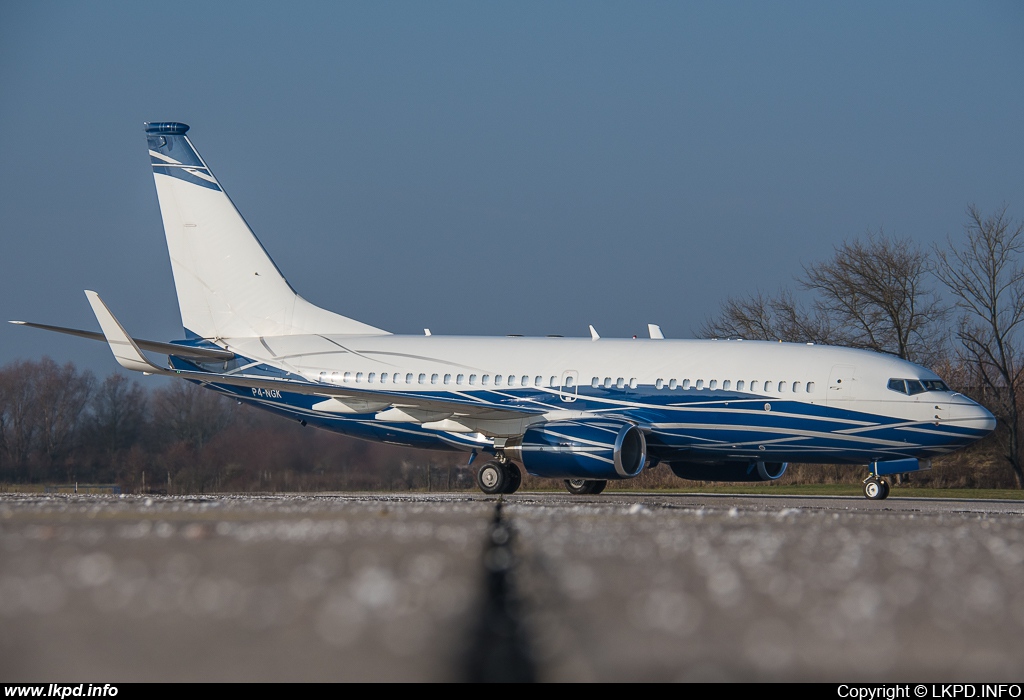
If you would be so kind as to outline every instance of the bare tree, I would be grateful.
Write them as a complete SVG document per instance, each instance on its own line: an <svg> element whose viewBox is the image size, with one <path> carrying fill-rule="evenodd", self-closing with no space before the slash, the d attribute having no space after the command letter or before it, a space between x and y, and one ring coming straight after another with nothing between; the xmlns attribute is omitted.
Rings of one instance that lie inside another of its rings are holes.
<svg viewBox="0 0 1024 700"><path fill-rule="evenodd" d="M711 338L725 338L734 337L752 340L778 340L792 342L812 342L826 344L833 342L835 335L828 317L818 313L807 311L796 302L791 292L783 287L774 297L759 291L746 298L731 297L722 305L718 318L708 318L697 332L698 337Z"/></svg>
<svg viewBox="0 0 1024 700"><path fill-rule="evenodd" d="M943 321L949 312L929 285L933 265L928 252L907 239L891 237L880 230L837 247L830 260L805 266L801 286L818 294L815 307L819 314L830 319L832 328L842 329L836 340L842 344L888 353L917 362L931 362L943 348Z"/></svg>
<svg viewBox="0 0 1024 700"><path fill-rule="evenodd" d="M968 222L965 227L966 241L959 248L950 241L948 249L940 248L935 251L939 262L937 274L955 297L957 307L961 312L957 333L967 359L975 370L984 390L984 401L1007 430L1004 457L1013 471L1018 488L1024 488L1024 472L1022 468L1022 409L1020 393L1024 387L1024 365L1021 326L1024 321L1024 224L1017 224L1006 216L1006 206L987 217L975 205L968 207Z"/></svg>
<svg viewBox="0 0 1024 700"><path fill-rule="evenodd" d="M51 463L64 456L75 438L95 381L91 372L79 372L71 362L61 366L48 357L40 361L37 366L35 394L39 412L38 450Z"/></svg>
<svg viewBox="0 0 1024 700"><path fill-rule="evenodd" d="M3 414L1 424L4 432L3 443L7 459L14 467L25 467L36 443L36 436L39 426L39 406L35 395L37 364L29 361L15 361L5 366L0 374L0 390L3 400L0 410Z"/></svg>
<svg viewBox="0 0 1024 700"><path fill-rule="evenodd" d="M202 448L212 437L229 425L234 415L229 404L219 394L192 383L176 381L171 384L154 392L154 427L197 450Z"/></svg>
<svg viewBox="0 0 1024 700"><path fill-rule="evenodd" d="M115 373L107 377L94 393L91 403L92 412L88 422L92 443L108 454L130 447L140 439L146 422L147 408L147 397L137 382L131 380L123 375Z"/></svg>

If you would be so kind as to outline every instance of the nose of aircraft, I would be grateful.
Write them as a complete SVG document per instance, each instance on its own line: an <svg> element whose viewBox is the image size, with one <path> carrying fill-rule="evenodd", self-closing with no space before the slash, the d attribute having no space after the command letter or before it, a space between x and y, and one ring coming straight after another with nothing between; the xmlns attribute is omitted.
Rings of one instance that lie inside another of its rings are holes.
<svg viewBox="0 0 1024 700"><path fill-rule="evenodd" d="M969 400L963 400L959 402L950 402L950 418L955 425L975 430L987 434L993 431L996 426L996 419L994 415L981 405Z"/></svg>

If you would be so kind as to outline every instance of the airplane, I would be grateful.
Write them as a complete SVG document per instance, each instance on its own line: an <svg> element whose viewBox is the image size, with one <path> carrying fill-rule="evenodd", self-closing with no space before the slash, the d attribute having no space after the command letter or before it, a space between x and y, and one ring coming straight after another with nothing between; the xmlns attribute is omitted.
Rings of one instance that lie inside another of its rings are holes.
<svg viewBox="0 0 1024 700"><path fill-rule="evenodd" d="M85 291L101 333L16 320L12 323L106 341L120 367L145 374L177 377L309 425L365 439L412 447L464 451L489 458L476 472L477 486L486 494L513 494L521 486L522 474L563 481L570 494L600 494L610 481L627 481L662 463L681 479L735 482L773 481L782 477L790 463L865 465L864 495L873 500L889 496L888 476L931 468L931 459L973 443L995 430L994 415L968 397L952 391L933 371L891 355L843 347L736 339L708 340L665 339L659 325L649 324L648 338L602 338L591 325L589 337L486 337L394 334L311 304L295 292L249 227L187 135L190 126L176 122L148 122L145 129L185 338L168 342L132 338L95 291ZM158 365L146 353L166 355L167 361Z"/></svg>

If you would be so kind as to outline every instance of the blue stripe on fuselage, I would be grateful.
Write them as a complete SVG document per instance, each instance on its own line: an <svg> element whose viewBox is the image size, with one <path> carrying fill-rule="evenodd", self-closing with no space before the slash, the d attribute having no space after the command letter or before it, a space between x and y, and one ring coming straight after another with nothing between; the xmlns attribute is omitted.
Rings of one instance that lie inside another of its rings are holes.
<svg viewBox="0 0 1024 700"><path fill-rule="evenodd" d="M531 388L510 388L470 391L414 392L421 396L444 399L474 400L484 405L544 407L549 410L565 409L596 411L595 418L617 416L636 421L649 430L648 441L651 455L662 460L697 457L748 458L794 462L859 463L875 459L934 456L957 449L981 437L985 432L944 423L910 422L900 419L771 397L719 393L713 400L705 392L678 390L667 396L664 391L640 388L618 392L604 390L582 391L571 405L561 401L556 391ZM415 423L375 423L374 414L350 415L326 414L312 409L323 397L282 391L274 393L241 387L221 386L217 389L255 405L316 426L357 437L435 449L480 448L479 440L457 434L425 430ZM282 375L281 371L266 367L266 376ZM396 391L395 396L410 394ZM374 386L376 392L387 391Z"/></svg>

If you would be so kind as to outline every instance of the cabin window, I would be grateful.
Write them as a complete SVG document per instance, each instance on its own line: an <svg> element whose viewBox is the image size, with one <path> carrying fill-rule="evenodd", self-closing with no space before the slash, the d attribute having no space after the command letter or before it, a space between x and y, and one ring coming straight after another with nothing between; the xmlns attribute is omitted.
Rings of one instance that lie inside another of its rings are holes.
<svg viewBox="0 0 1024 700"><path fill-rule="evenodd" d="M352 376L352 372L345 372L343 376L343 382L347 382L351 381Z"/></svg>
<svg viewBox="0 0 1024 700"><path fill-rule="evenodd" d="M772 382L770 381L765 381L764 384L764 392L768 392L772 390Z"/></svg>
<svg viewBox="0 0 1024 700"><path fill-rule="evenodd" d="M431 384L436 384L438 383L439 375L435 373L431 375Z"/></svg>
<svg viewBox="0 0 1024 700"><path fill-rule="evenodd" d="M664 382L662 378L658 378L655 383L656 389L663 389L664 385Z"/></svg>
<svg viewBox="0 0 1024 700"><path fill-rule="evenodd" d="M497 386L501 386L503 377L503 376L499 374L494 376L494 385Z"/></svg>
<svg viewBox="0 0 1024 700"><path fill-rule="evenodd" d="M629 379L628 385L630 389L636 389L637 387L637 378L634 377Z"/></svg>
<svg viewBox="0 0 1024 700"><path fill-rule="evenodd" d="M717 388L717 384L718 384L717 380L713 379L709 381L709 386L707 387L711 390L716 390Z"/></svg>
<svg viewBox="0 0 1024 700"><path fill-rule="evenodd" d="M731 380L723 380L722 387L723 390L730 390L731 386Z"/></svg>
<svg viewBox="0 0 1024 700"><path fill-rule="evenodd" d="M673 378L671 380L670 378L668 385L670 390L675 390L677 387L677 380Z"/></svg>
<svg viewBox="0 0 1024 700"><path fill-rule="evenodd" d="M517 377L514 375L509 375L508 378L508 386L515 386L517 383Z"/></svg>
<svg viewBox="0 0 1024 700"><path fill-rule="evenodd" d="M387 383L388 378L389 374L385 372L386 373L381 373L380 377L380 381L382 384Z"/></svg>
<svg viewBox="0 0 1024 700"><path fill-rule="evenodd" d="M781 381L779 382L778 383L778 390L780 393L785 392L786 388L786 382Z"/></svg>
<svg viewBox="0 0 1024 700"><path fill-rule="evenodd" d="M703 390L704 386L704 380L702 379L698 379L695 386L696 390Z"/></svg>
<svg viewBox="0 0 1024 700"><path fill-rule="evenodd" d="M529 376L524 374L521 378L521 383L520 381L521 386L529 386Z"/></svg>
<svg viewBox="0 0 1024 700"><path fill-rule="evenodd" d="M743 391L745 387L745 381L743 380L738 380L736 384L736 387L737 391Z"/></svg>
<svg viewBox="0 0 1024 700"><path fill-rule="evenodd" d="M814 382L807 382L806 387L806 392L808 393L812 393L814 392L815 384Z"/></svg>
<svg viewBox="0 0 1024 700"><path fill-rule="evenodd" d="M375 383L376 379L376 373L374 372L369 373L369 374L367 379L368 383Z"/></svg>
<svg viewBox="0 0 1024 700"><path fill-rule="evenodd" d="M552 375L550 378L549 382L549 386L553 388L555 388L559 387L558 377Z"/></svg>
<svg viewBox="0 0 1024 700"><path fill-rule="evenodd" d="M611 388L612 384L612 379L609 377L605 377L603 383L604 388Z"/></svg>
<svg viewBox="0 0 1024 700"><path fill-rule="evenodd" d="M758 392L758 384L759 384L757 380L752 380L750 384L750 391L753 392Z"/></svg>
<svg viewBox="0 0 1024 700"><path fill-rule="evenodd" d="M624 388L624 380L622 377L618 377L616 381L616 388L620 389Z"/></svg>
<svg viewBox="0 0 1024 700"><path fill-rule="evenodd" d="M951 392L950 388L941 380L921 380L927 392L928 391L932 391Z"/></svg>
<svg viewBox="0 0 1024 700"><path fill-rule="evenodd" d="M464 382L465 376L464 374L458 374L456 377L456 384L461 386Z"/></svg>
<svg viewBox="0 0 1024 700"><path fill-rule="evenodd" d="M600 383L600 378L598 377L593 377L592 380L591 384L592 388L598 388Z"/></svg>
<svg viewBox="0 0 1024 700"><path fill-rule="evenodd" d="M565 377L564 386L569 389L575 385L575 381L573 376L570 375Z"/></svg>
<svg viewBox="0 0 1024 700"><path fill-rule="evenodd" d="M421 372L418 376L418 383L421 384L425 384L426 380L426 374Z"/></svg>
<svg viewBox="0 0 1024 700"><path fill-rule="evenodd" d="M413 377L414 377L413 373L407 373L405 376L405 383L408 384L412 384L413 382Z"/></svg>
<svg viewBox="0 0 1024 700"><path fill-rule="evenodd" d="M481 380L481 384L484 385L488 385L490 382L490 375L486 374L483 374Z"/></svg>
<svg viewBox="0 0 1024 700"><path fill-rule="evenodd" d="M357 383L361 383L363 381L364 373L360 372L357 372L356 377L356 381Z"/></svg>
<svg viewBox="0 0 1024 700"><path fill-rule="evenodd" d="M534 385L539 387L543 385L543 377L539 375L537 375L534 379Z"/></svg>
<svg viewBox="0 0 1024 700"><path fill-rule="evenodd" d="M684 379L682 382L682 389L685 390L689 390L691 387L691 381L688 379Z"/></svg>
<svg viewBox="0 0 1024 700"><path fill-rule="evenodd" d="M794 381L792 385L792 390L795 394L801 390L801 383L797 381Z"/></svg>
<svg viewBox="0 0 1024 700"><path fill-rule="evenodd" d="M472 373L469 377L469 384L471 385L475 385L477 381L477 375Z"/></svg>
<svg viewBox="0 0 1024 700"><path fill-rule="evenodd" d="M444 385L449 385L451 382L452 375L450 374L445 374L443 380Z"/></svg>

